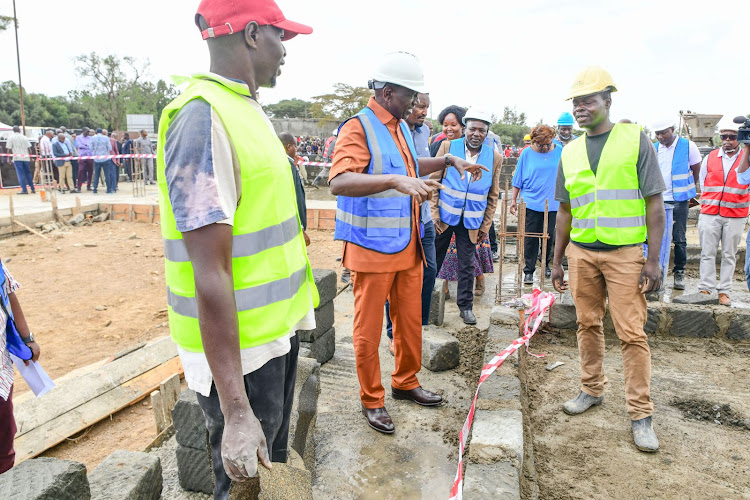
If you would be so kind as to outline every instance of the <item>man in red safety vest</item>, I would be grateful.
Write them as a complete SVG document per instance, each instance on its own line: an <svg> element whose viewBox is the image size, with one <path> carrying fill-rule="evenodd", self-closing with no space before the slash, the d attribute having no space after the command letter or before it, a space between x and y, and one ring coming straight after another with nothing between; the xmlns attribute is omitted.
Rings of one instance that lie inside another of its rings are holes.
<svg viewBox="0 0 750 500"><path fill-rule="evenodd" d="M721 148L711 152L703 159L699 176L701 187L701 212L698 223L701 248L700 277L699 292L710 296L714 289L718 292L719 304L727 306L731 305L730 293L735 269L737 248L743 233L750 206L750 170L738 171L741 155L738 140L738 125L728 120L720 126ZM722 251L720 278L717 286L716 279L715 259L720 242Z"/></svg>

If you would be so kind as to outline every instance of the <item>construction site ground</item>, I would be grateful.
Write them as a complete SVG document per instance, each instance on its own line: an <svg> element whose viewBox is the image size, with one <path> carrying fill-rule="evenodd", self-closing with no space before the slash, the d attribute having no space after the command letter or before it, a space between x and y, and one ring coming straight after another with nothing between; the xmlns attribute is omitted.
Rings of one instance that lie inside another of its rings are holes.
<svg viewBox="0 0 750 500"><path fill-rule="evenodd" d="M532 350L550 353L543 361L525 357L525 382L531 419L540 498L624 498L679 498L744 498L750 489L750 449L744 445L750 435L746 429L709 417L715 405L723 412L726 404L739 419L750 419L750 391L747 386L749 345L723 341L658 337L650 338L653 355L653 387L656 410L655 425L663 444L657 455L644 455L634 450L624 407L622 368L617 340L608 338L606 364L609 382L605 405L579 417L567 417L559 411L561 403L577 391L578 365L575 335L545 334L533 341ZM17 294L42 349L42 364L53 379L111 356L138 343L167 334L162 245L158 224L109 221L50 235L48 241L30 233L0 240L0 256L23 287ZM336 355L321 371L322 392L319 400L316 498L418 498L446 496L456 467L457 438L478 378L496 277L488 277L487 294L477 302L478 329L464 329L453 298L446 302L446 330L462 340L460 369L438 374L423 370L419 377L427 388L444 391L449 404L439 409L427 409L385 399L398 428L396 436L383 436L368 428L359 411L358 390L351 339L353 300L349 289L336 298ZM142 450L157 436L153 413L148 400L121 411L43 455L76 460L92 469L115 449ZM332 231L308 231L313 244L307 249L314 267L335 269L340 275L340 242L334 242ZM393 361L387 351L384 336L380 351L384 385L387 390ZM515 281L515 264L505 263L504 288ZM20 377L16 385L15 400L32 397ZM559 359L567 364L551 372L544 371L545 364ZM687 416L704 412L703 421ZM689 277L689 287L696 288L695 277ZM451 284L451 296L455 298L455 283Z"/></svg>

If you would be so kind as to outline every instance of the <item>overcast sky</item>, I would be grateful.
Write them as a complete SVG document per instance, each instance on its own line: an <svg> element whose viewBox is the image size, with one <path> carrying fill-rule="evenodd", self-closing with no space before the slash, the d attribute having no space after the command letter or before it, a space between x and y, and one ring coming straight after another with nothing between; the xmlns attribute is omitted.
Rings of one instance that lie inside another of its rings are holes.
<svg viewBox="0 0 750 500"><path fill-rule="evenodd" d="M374 3L355 0L278 0L286 18L314 26L313 35L296 37L286 44L288 55L276 89L262 89L259 99L266 104L293 97L304 99L328 92L336 81L365 86L376 59L390 50L406 50L418 56L425 67L426 85L432 97L431 115L435 116L448 104L483 106L501 117L504 105L526 112L530 122L554 122L561 111L571 110L564 98L575 74L584 67L596 63L611 72L619 91L613 95L613 118L626 118L647 125L663 116L677 120L679 110L734 115L750 112L750 62L740 55L749 47L747 22L737 3L718 5L691 0L678 2L537 0L502 2L495 0L454 1L380 0ZM66 2L47 0L16 0L20 25L19 33L24 87L31 92L61 95L84 85L75 72L73 57L93 51L151 60L150 75L156 79L208 69L208 52L193 21L199 0L181 0ZM3 63L0 67L0 81L17 80L12 29L0 35ZM12 15L12 0L0 0L0 14Z"/></svg>

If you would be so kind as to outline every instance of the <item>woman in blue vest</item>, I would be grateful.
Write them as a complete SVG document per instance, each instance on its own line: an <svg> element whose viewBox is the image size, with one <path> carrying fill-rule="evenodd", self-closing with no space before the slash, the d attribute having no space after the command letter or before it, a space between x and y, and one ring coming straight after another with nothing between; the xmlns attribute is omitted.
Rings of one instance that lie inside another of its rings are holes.
<svg viewBox="0 0 750 500"><path fill-rule="evenodd" d="M550 265L554 241L556 215L559 205L554 196L558 167L563 147L554 142L556 130L546 125L539 125L531 130L531 147L524 149L519 158L513 177L510 211L512 215L517 215L517 201L519 193L526 204L525 219L525 232L542 234L545 202L548 203L548 234L545 268L545 276L550 277L551 273ZM533 284L533 277L540 248L539 238L527 237L524 241L524 284Z"/></svg>

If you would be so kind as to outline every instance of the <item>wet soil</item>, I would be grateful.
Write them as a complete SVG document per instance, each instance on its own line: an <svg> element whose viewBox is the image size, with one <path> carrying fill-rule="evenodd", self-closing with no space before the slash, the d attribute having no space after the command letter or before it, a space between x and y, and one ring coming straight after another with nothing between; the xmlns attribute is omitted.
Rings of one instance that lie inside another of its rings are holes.
<svg viewBox="0 0 750 500"><path fill-rule="evenodd" d="M607 338L604 369L609 379L604 403L579 416L568 416L561 412L561 404L580 390L580 367L575 335L536 335L532 341L532 351L549 353L545 359L536 359L523 354L524 388L528 397L525 410L531 426L539 498L550 499L711 499L750 498L750 451L747 428L740 425L750 414L750 387L747 382L750 371L747 361L747 344L731 344L718 339L712 341L658 337L649 339L652 355L652 378L651 395L655 404L654 427L660 441L660 452L653 454L640 453L633 445L629 419L625 410L624 383L619 341ZM566 363L550 372L545 370L545 365L558 361Z"/></svg>

